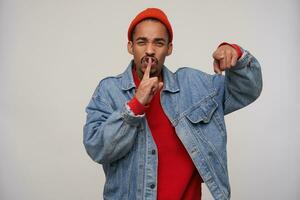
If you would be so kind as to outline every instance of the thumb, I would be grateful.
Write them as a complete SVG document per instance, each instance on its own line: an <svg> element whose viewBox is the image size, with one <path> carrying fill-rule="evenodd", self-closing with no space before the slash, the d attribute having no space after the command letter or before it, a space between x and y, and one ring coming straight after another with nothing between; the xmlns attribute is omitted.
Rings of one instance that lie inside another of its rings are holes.
<svg viewBox="0 0 300 200"><path fill-rule="evenodd" d="M214 64L214 72L218 74L221 74L222 72L220 68L220 65L218 60L214 59L213 66Z"/></svg>

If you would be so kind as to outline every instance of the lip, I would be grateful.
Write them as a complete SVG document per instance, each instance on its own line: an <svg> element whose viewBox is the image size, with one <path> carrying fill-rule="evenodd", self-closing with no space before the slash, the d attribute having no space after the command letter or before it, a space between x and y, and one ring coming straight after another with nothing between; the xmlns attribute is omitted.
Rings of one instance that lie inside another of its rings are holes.
<svg viewBox="0 0 300 200"><path fill-rule="evenodd" d="M155 65L159 62L158 61L155 57L149 56L144 56L141 61L142 64L147 65L149 61L150 58L152 61L152 65L151 66Z"/></svg>

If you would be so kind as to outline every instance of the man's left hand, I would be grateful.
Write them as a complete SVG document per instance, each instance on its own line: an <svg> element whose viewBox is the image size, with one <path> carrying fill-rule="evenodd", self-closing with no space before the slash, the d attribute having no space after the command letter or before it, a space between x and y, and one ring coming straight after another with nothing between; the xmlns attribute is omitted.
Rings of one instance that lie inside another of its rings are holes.
<svg viewBox="0 0 300 200"><path fill-rule="evenodd" d="M224 45L222 45L219 47L217 49L213 54L214 61L213 66L214 64L214 72L220 74L221 74L223 70L229 69L235 66L238 59L238 55L237 51L231 46L226 44Z"/></svg>

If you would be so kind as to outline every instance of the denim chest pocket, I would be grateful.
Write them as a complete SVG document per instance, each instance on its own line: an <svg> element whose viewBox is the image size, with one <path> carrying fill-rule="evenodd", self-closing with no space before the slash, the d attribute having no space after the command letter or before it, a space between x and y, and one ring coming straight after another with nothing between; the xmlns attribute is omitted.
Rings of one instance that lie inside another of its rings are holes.
<svg viewBox="0 0 300 200"><path fill-rule="evenodd" d="M210 120L213 114L217 108L218 106L216 102L211 98L205 100L204 101L199 103L199 105L193 106L190 112L186 115L189 120L193 123L200 123L198 122L208 123Z"/></svg>
<svg viewBox="0 0 300 200"><path fill-rule="evenodd" d="M191 122L191 126L205 135L209 137L214 135L218 133L222 135L225 135L225 128L224 121L223 123L220 116L218 113L217 108L218 110L218 105L216 101L212 97L208 97L203 100L190 108L188 112L186 114L186 118Z"/></svg>

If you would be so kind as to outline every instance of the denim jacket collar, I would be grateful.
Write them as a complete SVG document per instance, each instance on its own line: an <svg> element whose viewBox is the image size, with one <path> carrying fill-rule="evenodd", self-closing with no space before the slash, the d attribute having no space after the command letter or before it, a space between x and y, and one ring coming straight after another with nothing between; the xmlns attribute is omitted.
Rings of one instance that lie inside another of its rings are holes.
<svg viewBox="0 0 300 200"><path fill-rule="evenodd" d="M163 74L164 86L163 91L167 91L173 93L178 92L179 90L177 79L174 73L169 70L166 66L163 66L162 72ZM122 90L129 90L136 87L134 81L132 73L133 60L132 60L123 74L121 74L121 86Z"/></svg>

